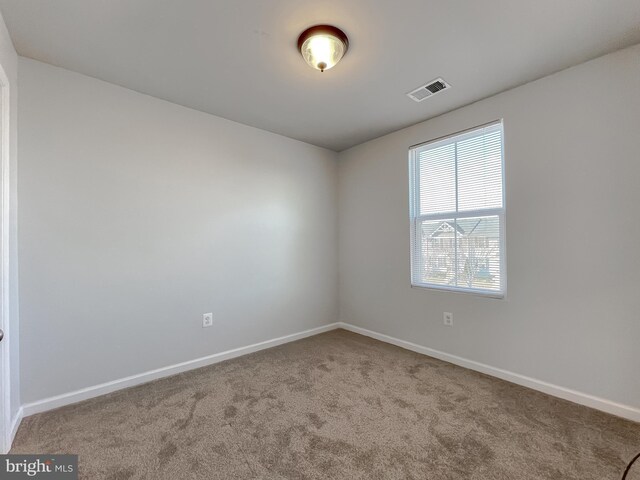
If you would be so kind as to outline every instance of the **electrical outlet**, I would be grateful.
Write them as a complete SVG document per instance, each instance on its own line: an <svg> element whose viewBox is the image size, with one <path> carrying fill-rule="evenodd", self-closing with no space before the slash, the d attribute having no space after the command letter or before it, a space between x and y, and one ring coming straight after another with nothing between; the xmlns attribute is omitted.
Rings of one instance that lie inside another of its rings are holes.
<svg viewBox="0 0 640 480"><path fill-rule="evenodd" d="M202 319L202 324L203 328L207 327L211 327L213 324L213 314L211 313L204 313Z"/></svg>
<svg viewBox="0 0 640 480"><path fill-rule="evenodd" d="M444 312L443 317L443 322L445 326L453 326L453 314L450 312Z"/></svg>

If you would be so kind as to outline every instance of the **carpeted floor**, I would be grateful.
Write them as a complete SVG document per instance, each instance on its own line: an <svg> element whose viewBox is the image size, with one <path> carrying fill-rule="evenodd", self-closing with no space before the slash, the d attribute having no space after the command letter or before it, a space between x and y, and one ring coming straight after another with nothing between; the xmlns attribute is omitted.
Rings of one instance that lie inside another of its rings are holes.
<svg viewBox="0 0 640 480"><path fill-rule="evenodd" d="M24 419L11 453L78 453L81 478L86 479L434 479L507 479L618 480L628 460L640 449L640 425L462 368L342 330L338 330Z"/></svg>

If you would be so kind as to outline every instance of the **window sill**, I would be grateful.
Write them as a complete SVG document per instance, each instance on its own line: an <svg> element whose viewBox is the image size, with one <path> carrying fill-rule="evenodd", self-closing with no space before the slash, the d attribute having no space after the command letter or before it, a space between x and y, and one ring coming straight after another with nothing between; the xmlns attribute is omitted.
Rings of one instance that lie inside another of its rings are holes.
<svg viewBox="0 0 640 480"><path fill-rule="evenodd" d="M463 294L476 296L486 298L505 300L505 292L499 292L476 290L468 289L457 287L448 287L431 285L411 284L411 289L428 290L437 292L448 293Z"/></svg>

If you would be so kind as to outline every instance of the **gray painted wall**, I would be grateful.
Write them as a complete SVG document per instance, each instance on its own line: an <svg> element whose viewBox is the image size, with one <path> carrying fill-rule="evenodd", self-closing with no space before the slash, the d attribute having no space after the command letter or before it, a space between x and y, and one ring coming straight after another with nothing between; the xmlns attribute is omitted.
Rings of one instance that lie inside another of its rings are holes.
<svg viewBox="0 0 640 480"><path fill-rule="evenodd" d="M10 381L11 385L11 393L10 410L12 419L16 416L20 407L19 342L18 272L17 217L17 164L18 138L17 134L18 102L18 57L12 43L3 19L0 13L0 64L4 69L10 83L10 177L9 253L9 333L5 341L11 343L10 353L11 375Z"/></svg>
<svg viewBox="0 0 640 480"><path fill-rule="evenodd" d="M640 45L601 58L342 152L337 166L332 152L191 110L31 60L20 59L20 253L22 394L24 403L328 323L337 319L336 238L339 249L340 320L510 371L633 406L640 406L640 384L635 381L640 364L639 223L640 137L636 134L640 119ZM508 296L503 300L409 288L407 146L500 118L505 120L507 211ZM216 327L201 329L201 313L214 311ZM454 328L442 326L442 311L454 312Z"/></svg>
<svg viewBox="0 0 640 480"><path fill-rule="evenodd" d="M19 198L22 371L22 402L27 403L142 372L334 322L337 318L337 170L336 153L189 109L49 65L20 58L20 159ZM201 314L214 312L214 328L202 329Z"/></svg>
<svg viewBox="0 0 640 480"><path fill-rule="evenodd" d="M489 365L632 406L640 407L640 294L640 222L637 215L640 202L640 46L635 46L572 68L342 152L339 156L339 242L340 320ZM506 164L508 293L504 300L410 288L407 148L412 145L498 119L504 118ZM443 327L443 311L454 313L454 327ZM429 109L429 101L415 107Z"/></svg>

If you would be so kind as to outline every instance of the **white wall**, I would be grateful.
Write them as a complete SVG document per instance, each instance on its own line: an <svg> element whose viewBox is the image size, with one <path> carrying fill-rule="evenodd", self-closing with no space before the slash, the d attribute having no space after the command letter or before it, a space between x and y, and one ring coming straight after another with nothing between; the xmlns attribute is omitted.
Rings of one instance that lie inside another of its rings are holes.
<svg viewBox="0 0 640 480"><path fill-rule="evenodd" d="M640 249L640 134L640 46L636 46L575 67L342 152L339 156L339 241L340 317L343 321L472 360L635 407L640 407ZM411 145L498 119L504 118L506 164L508 297L504 300L410 288L407 149ZM454 312L454 328L442 326L442 311ZM429 109L429 101L415 107Z"/></svg>
<svg viewBox="0 0 640 480"><path fill-rule="evenodd" d="M11 344L10 353L11 377L11 392L10 411L12 419L16 416L20 407L19 342L18 303L18 268L17 245L17 155L18 147L17 143L18 93L18 58L3 19L0 13L0 63L8 78L10 86L10 140L9 144L10 160L9 169L10 173L9 186L10 193L9 206L9 294L9 327L5 341Z"/></svg>
<svg viewBox="0 0 640 480"><path fill-rule="evenodd" d="M337 157L336 153L166 102L49 65L20 58L20 160L19 197L22 376L23 402L27 403L153 369L337 321ZM201 328L201 315L212 310L216 324L210 329Z"/></svg>
<svg viewBox="0 0 640 480"><path fill-rule="evenodd" d="M640 358L640 274L640 224L636 208L640 201L640 93L640 45L601 58L342 152L337 167L335 153L188 109L32 60L20 59L20 274L22 402L27 403L141 372L333 322L337 315L336 237L339 248L340 320L456 355L639 408L640 382L636 381ZM507 209L508 297L502 300L409 288L407 147L499 118L505 121ZM200 326L202 312L213 311L219 324L204 331ZM442 326L442 311L454 312L454 328ZM339 200L339 235L335 227Z"/></svg>

